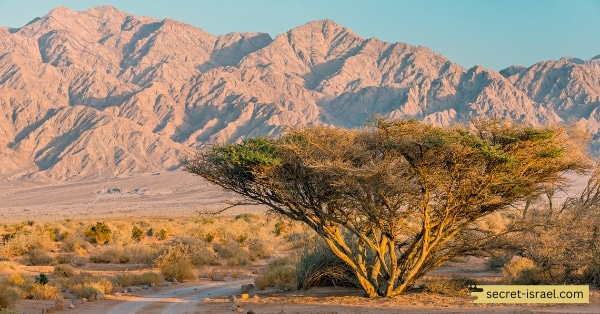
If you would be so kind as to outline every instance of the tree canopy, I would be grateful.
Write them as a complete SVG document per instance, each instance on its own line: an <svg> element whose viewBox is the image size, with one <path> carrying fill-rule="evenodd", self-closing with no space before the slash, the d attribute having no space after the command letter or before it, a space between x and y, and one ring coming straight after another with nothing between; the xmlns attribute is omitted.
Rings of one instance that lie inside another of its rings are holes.
<svg viewBox="0 0 600 314"><path fill-rule="evenodd" d="M538 128L490 120L475 121L470 125L456 125L446 128L433 126L416 121L394 121L378 120L373 126L362 129L348 129L320 126L291 129L278 138L255 138L232 144L214 146L184 163L184 169L222 187L268 207L272 212L304 223L317 232L337 256L353 270L361 286L369 297L397 295L411 287L427 273L454 256L478 249L479 241L484 235L473 227L475 221L489 214L520 203L542 191L545 186L565 184L562 174L568 171L584 172L590 164L583 151L584 143L563 127Z"/></svg>

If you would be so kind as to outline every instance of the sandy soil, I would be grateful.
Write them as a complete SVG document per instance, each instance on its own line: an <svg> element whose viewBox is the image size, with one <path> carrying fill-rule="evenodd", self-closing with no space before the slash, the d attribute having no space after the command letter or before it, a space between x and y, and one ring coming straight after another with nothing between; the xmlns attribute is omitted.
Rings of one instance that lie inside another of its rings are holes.
<svg viewBox="0 0 600 314"><path fill-rule="evenodd" d="M304 291L282 292L271 289L251 292L248 299L242 300L240 296L240 286L252 282L253 278L246 278L217 282L207 280L182 283L177 285L147 289L138 289L134 292L82 304L79 300L75 309L66 309L65 312L93 314L159 313L163 314L174 313L229 313L232 306L237 305L246 313L251 310L255 313L273 314L290 313L319 313L323 314L346 313L533 313L600 313L600 290L596 288L590 289L590 304L574 305L557 304L553 305L527 304L514 305L506 304L474 304L471 296L454 297L414 290L397 297L369 299L359 289L335 287L323 288L314 288ZM429 277L446 277L457 275L474 278L483 283L497 283L501 275L499 271L490 271L485 265L485 260L480 258L466 258L458 261L451 262L431 273ZM17 309L18 313L40 313L42 309L52 306L54 301L43 301L23 300L18 303ZM235 303L230 301L228 295L238 295Z"/></svg>
<svg viewBox="0 0 600 314"><path fill-rule="evenodd" d="M152 217L161 216L178 217L194 215L199 211L210 211L226 207L224 201L236 199L236 196L208 183L200 177L178 170L159 173L72 183L39 183L28 181L0 182L0 222L9 223L27 220L42 221L57 221L66 219L79 220L116 217ZM260 213L264 211L264 206L240 206L228 211L228 213L249 212Z"/></svg>

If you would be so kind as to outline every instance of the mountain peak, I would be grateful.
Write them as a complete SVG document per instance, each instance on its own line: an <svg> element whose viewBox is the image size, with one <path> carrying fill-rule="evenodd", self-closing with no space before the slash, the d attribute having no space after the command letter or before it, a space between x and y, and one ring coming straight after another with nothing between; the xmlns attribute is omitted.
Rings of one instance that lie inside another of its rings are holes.
<svg viewBox="0 0 600 314"><path fill-rule="evenodd" d="M59 6L48 12L48 14L46 16L57 18L63 17L67 17L72 15L77 12L72 10L65 6Z"/></svg>

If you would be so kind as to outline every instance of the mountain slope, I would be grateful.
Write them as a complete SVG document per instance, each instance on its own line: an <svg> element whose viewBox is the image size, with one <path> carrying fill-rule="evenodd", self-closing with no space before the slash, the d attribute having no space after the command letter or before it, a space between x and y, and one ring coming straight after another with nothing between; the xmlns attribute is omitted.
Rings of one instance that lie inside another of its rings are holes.
<svg viewBox="0 0 600 314"><path fill-rule="evenodd" d="M414 118L441 125L467 121L478 116L505 118L534 125L575 121L594 135L600 134L600 59L582 60L572 58L538 63L529 68L511 67L499 73L477 66L468 70L427 48L401 43L387 43L374 38L366 39L330 20L309 22L273 38L264 33L233 33L216 36L182 22L133 16L108 5L79 12L60 7L18 29L0 28L0 160L0 180L34 176L63 180L78 180L95 177L107 177L176 168L181 158L206 143L222 143L260 135L276 135L289 126L328 124L346 127L360 127L375 114L398 118Z"/></svg>

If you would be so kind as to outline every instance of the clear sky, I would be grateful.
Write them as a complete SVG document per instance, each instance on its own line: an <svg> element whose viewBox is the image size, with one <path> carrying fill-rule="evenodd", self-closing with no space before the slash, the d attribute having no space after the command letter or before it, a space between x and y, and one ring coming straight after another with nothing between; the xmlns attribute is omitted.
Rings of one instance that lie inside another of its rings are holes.
<svg viewBox="0 0 600 314"><path fill-rule="evenodd" d="M401 42L428 47L465 67L480 65L497 71L511 65L529 66L538 61L556 59L565 56L589 59L600 54L600 0L382 0L168 0L103 0L0 0L0 26L19 27L36 17L44 15L54 7L62 5L78 11L101 5L108 4L132 14L163 18L170 18L194 25L212 34L224 34L230 32L266 32L274 36L310 21L328 18L366 38L375 37L388 42Z"/></svg>

